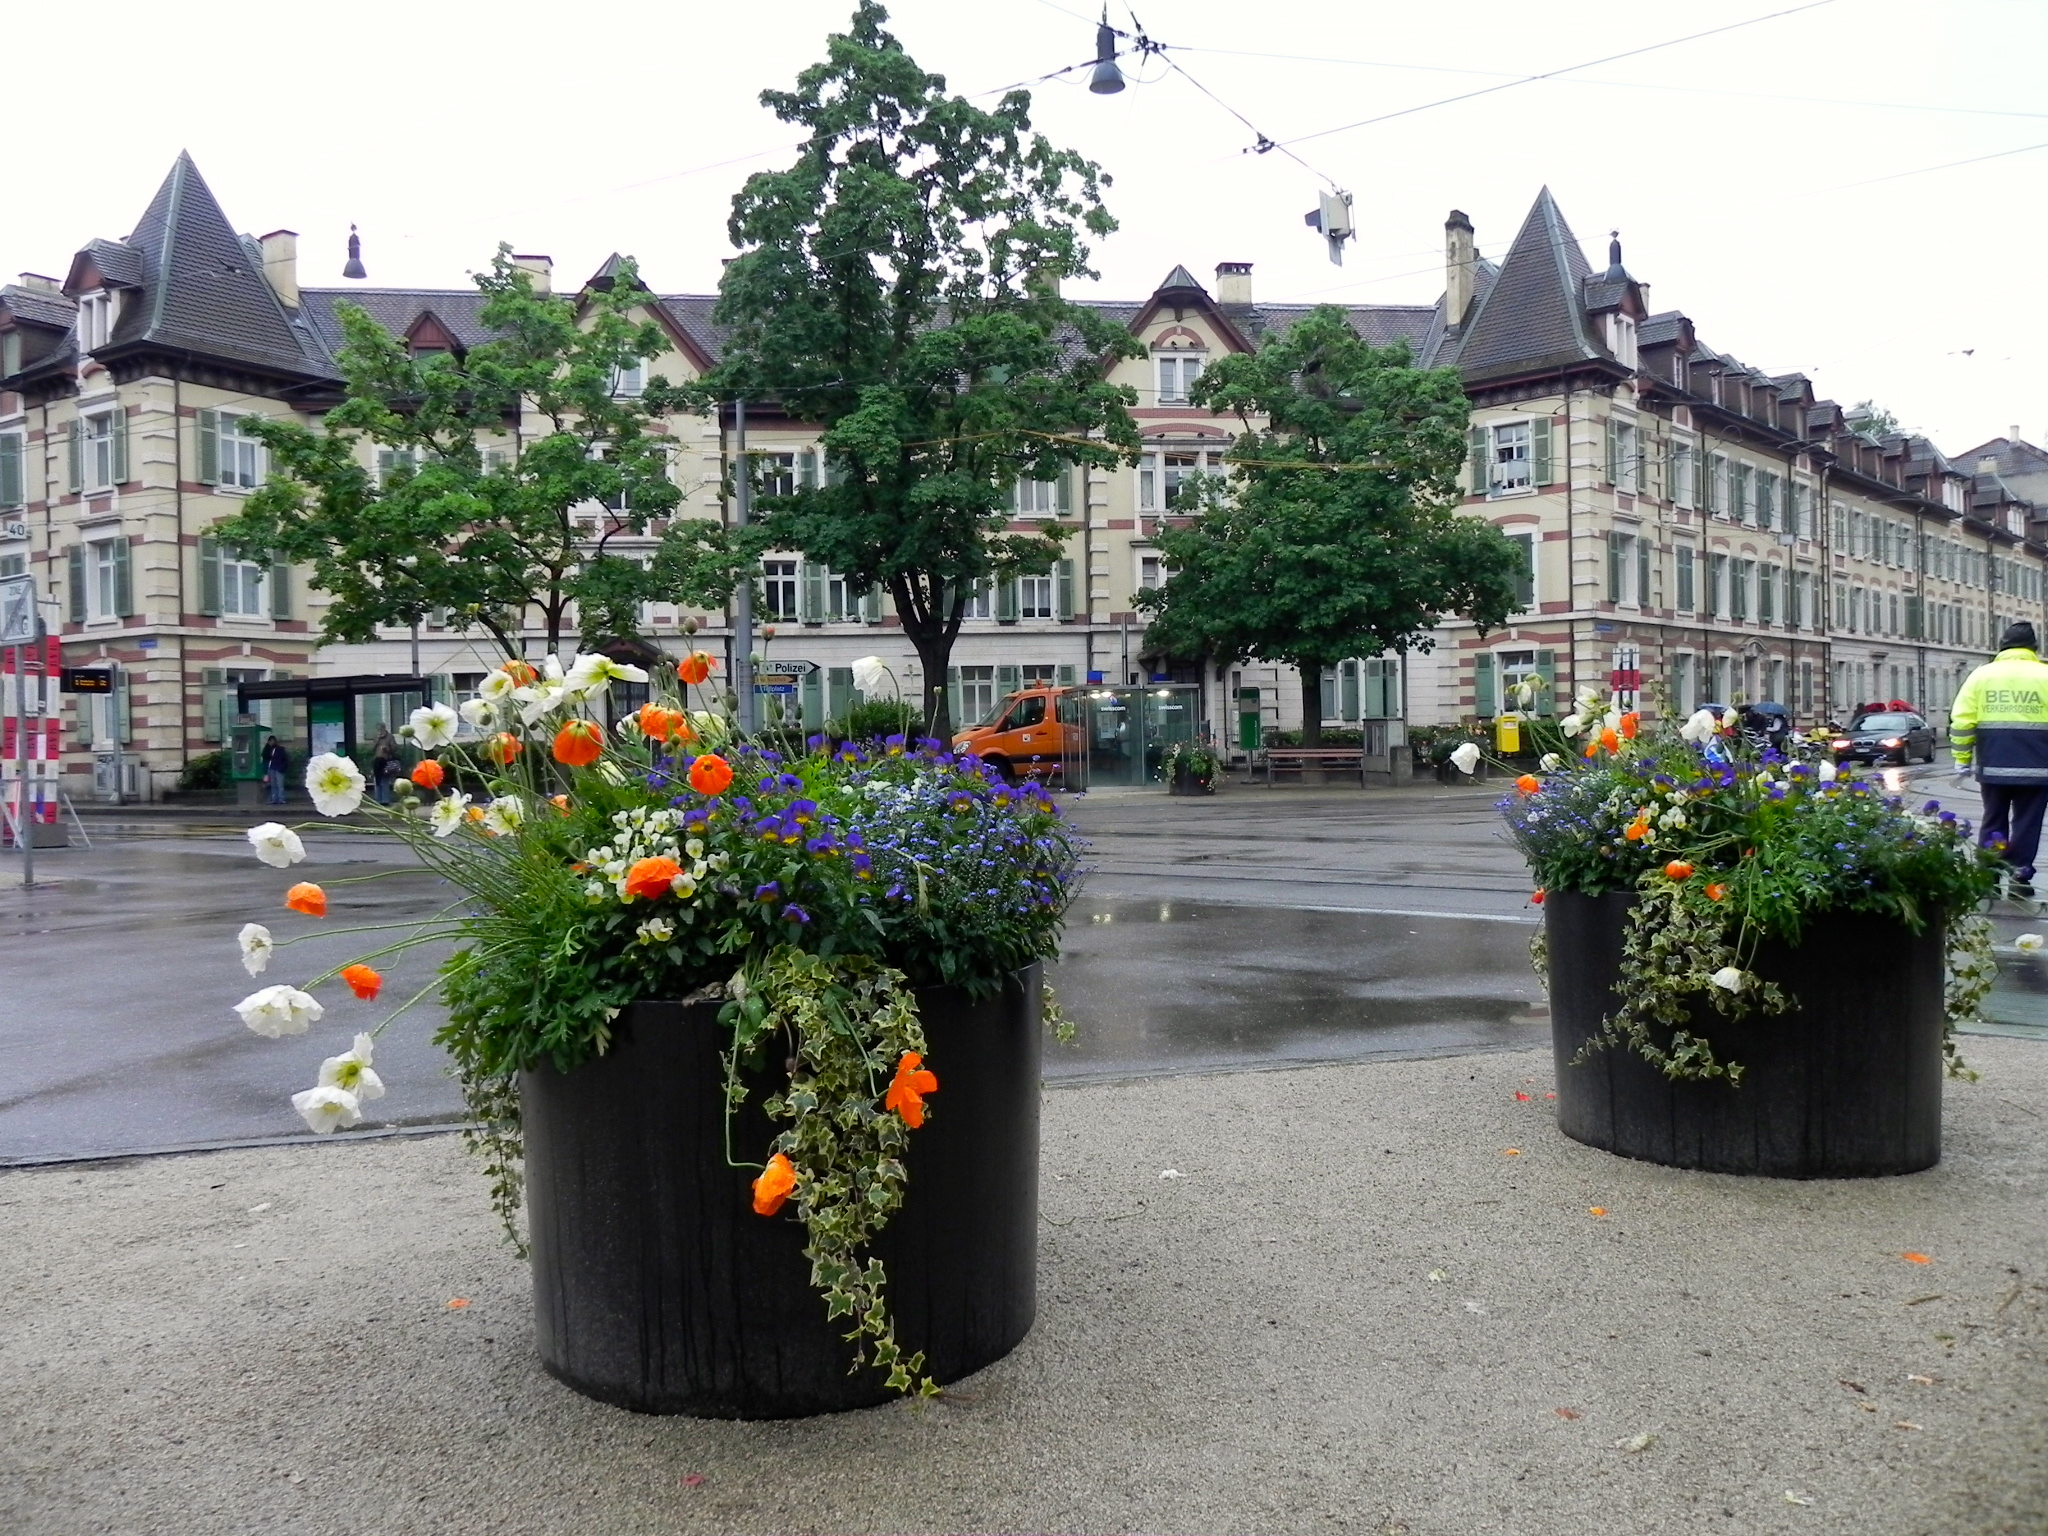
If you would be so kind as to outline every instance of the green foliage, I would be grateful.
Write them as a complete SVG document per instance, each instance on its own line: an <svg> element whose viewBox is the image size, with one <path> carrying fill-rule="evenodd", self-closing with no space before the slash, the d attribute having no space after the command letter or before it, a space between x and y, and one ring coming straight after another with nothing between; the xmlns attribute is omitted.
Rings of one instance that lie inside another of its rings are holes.
<svg viewBox="0 0 2048 1536"><path fill-rule="evenodd" d="M1122 326L1059 297L1059 281L1090 276L1086 238L1111 232L1096 166L1030 131L1028 92L1010 92L990 110L946 93L944 78L923 72L886 30L882 6L862 0L846 33L831 36L826 60L804 71L793 90L763 92L763 103L808 136L794 165L750 177L734 201L728 232L739 251L722 278L719 317L731 330L722 364L687 396L700 407L716 399L774 397L793 418L821 424L828 469L823 484L760 500L762 526L780 547L800 548L861 587L886 586L923 666L927 692L921 715L947 736L947 662L975 582L1049 570L1071 529L1010 535L1007 508L1017 479L1052 479L1074 465L1107 465L1136 453L1138 437L1126 410L1136 396L1104 379L1103 362L1139 350Z"/></svg>
<svg viewBox="0 0 2048 1536"><path fill-rule="evenodd" d="M1845 419L1850 429L1875 441L1880 441L1901 431L1900 423L1895 413L1867 398L1845 412Z"/></svg>
<svg viewBox="0 0 2048 1536"><path fill-rule="evenodd" d="M181 771L178 783L179 791L195 793L215 792L225 790L229 783L230 754L224 749L202 754L190 759Z"/></svg>
<svg viewBox="0 0 2048 1536"><path fill-rule="evenodd" d="M910 735L918 731L921 722L916 705L900 700L867 700L851 707L843 719L832 726L831 734L842 740L861 742L879 742L893 735Z"/></svg>
<svg viewBox="0 0 2048 1536"><path fill-rule="evenodd" d="M1216 360L1192 391L1195 403L1238 414L1244 423L1230 484L1209 486L1193 523L1159 537L1174 577L1161 588L1136 594L1137 605L1153 615L1148 639L1175 655L1282 661L1301 670L1306 743L1318 743L1322 670L1344 659L1430 646L1429 633L1444 616L1463 615L1487 630L1515 608L1523 556L1495 527L1457 513L1469 407L1454 369L1418 370L1405 343L1379 350L1358 337L1341 309L1325 305L1253 354Z"/></svg>
<svg viewBox="0 0 2048 1536"><path fill-rule="evenodd" d="M475 277L485 300L478 314L493 338L459 354L413 355L359 307L338 305L346 396L316 431L285 420L249 419L271 453L270 479L213 531L225 544L312 566L312 584L329 595L323 630L330 641L369 642L383 625L416 623L443 609L488 632L509 657L521 654L520 631L536 616L554 652L572 605L583 604L590 634L626 635L638 602L659 599L709 606L725 600L742 556L739 542L716 523L683 517L668 525L649 568L611 555L605 546L620 532L640 534L675 511L681 496L669 473L670 442L653 408L663 388L638 398L613 396L616 371L667 349L661 328L631 316L642 295L632 264L579 299L538 293L502 246L488 271ZM572 509L623 505L595 537L575 526ZM363 462L382 455L385 474Z"/></svg>
<svg viewBox="0 0 2048 1536"><path fill-rule="evenodd" d="M1175 741L1169 745L1162 756L1159 771L1159 779L1171 785L1178 773L1184 771L1197 783L1205 787L1211 785L1220 767L1220 761L1214 749L1206 742Z"/></svg>

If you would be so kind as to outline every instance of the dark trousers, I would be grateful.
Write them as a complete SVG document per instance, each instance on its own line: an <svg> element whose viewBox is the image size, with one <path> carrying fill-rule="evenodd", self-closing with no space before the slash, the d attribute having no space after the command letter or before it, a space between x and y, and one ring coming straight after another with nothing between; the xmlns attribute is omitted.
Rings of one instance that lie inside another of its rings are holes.
<svg viewBox="0 0 2048 1536"><path fill-rule="evenodd" d="M2042 831L2044 811L2048 811L2048 784L2005 784L1985 783L1980 786L1983 805L1981 839L1986 846L2002 840L2005 845L2004 857L2022 879L2032 880Z"/></svg>

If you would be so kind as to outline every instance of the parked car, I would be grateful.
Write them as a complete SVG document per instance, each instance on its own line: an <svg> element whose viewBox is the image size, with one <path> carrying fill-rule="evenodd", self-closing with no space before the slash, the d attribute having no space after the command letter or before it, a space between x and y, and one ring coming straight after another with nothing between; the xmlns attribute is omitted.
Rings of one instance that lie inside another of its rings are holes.
<svg viewBox="0 0 2048 1536"><path fill-rule="evenodd" d="M1935 729L1918 713L1887 710L1883 712L1864 712L1853 717L1847 729L1833 736L1830 745L1837 763L1847 762L1908 764L1913 761L1934 761L1937 742Z"/></svg>
<svg viewBox="0 0 2048 1536"><path fill-rule="evenodd" d="M1083 734L1078 711L1079 689L1040 685L1006 696L984 721L955 732L951 742L954 750L976 752L1007 779L1049 780L1061 771L1063 754L1070 748L1081 751Z"/></svg>

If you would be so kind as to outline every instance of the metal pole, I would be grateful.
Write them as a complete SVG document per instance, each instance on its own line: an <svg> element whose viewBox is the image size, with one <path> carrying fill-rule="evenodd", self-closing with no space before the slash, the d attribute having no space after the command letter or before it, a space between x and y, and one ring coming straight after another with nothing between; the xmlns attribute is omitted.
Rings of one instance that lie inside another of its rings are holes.
<svg viewBox="0 0 2048 1536"><path fill-rule="evenodd" d="M731 681L741 728L750 735L758 728L758 706L753 683L752 649L754 640L753 591L750 571L734 591ZM745 528L750 520L751 478L746 445L746 408L744 399L735 400L735 527Z"/></svg>
<svg viewBox="0 0 2048 1536"><path fill-rule="evenodd" d="M31 763L29 755L28 662L34 647L33 643L15 647L15 674L17 711L16 742L18 763L16 833L23 858L22 884L25 889L34 886L34 835L30 820L32 812L29 790ZM39 614L35 625L36 638L40 639L40 619Z"/></svg>

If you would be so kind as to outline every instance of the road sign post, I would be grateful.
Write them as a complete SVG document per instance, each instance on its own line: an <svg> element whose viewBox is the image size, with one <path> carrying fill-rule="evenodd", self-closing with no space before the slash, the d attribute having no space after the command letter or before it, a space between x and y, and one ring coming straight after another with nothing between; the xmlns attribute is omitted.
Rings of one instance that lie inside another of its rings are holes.
<svg viewBox="0 0 2048 1536"><path fill-rule="evenodd" d="M0 644L13 647L16 713L15 739L17 766L14 831L23 858L22 883L25 890L34 886L34 834L29 788L32 763L29 750L28 667L41 631L32 576L22 575L0 581Z"/></svg>

